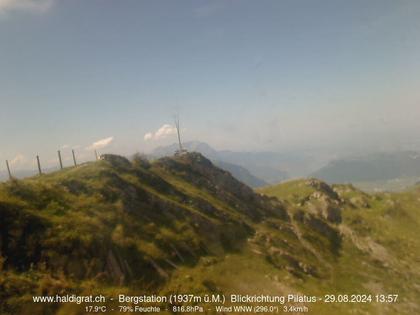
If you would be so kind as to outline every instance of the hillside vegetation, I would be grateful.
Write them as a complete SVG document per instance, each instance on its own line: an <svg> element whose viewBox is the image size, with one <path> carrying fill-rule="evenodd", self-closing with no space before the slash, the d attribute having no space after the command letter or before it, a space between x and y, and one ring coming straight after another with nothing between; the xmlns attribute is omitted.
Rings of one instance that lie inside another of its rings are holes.
<svg viewBox="0 0 420 315"><path fill-rule="evenodd" d="M32 304L32 296L44 294L102 294L113 297L119 294L167 293L282 294L297 293L317 295L347 293L400 294L397 304L318 304L310 307L313 314L352 314L356 311L368 314L412 314L420 312L417 299L420 294L420 243L417 236L420 219L420 189L398 194L367 195L350 186L330 186L315 179L295 181L254 191L214 165L199 153L190 153L182 156L163 158L151 163L137 156L131 161L119 156L107 155L102 160L42 176L0 184L0 314L85 314L82 307L75 305Z"/></svg>
<svg viewBox="0 0 420 315"><path fill-rule="evenodd" d="M382 193L373 195L367 194L349 185L336 185L330 186L317 179L293 181L260 190L265 194L282 198L287 203L287 208L292 213L293 221L303 233L303 237L320 253L328 246L319 239L320 235L308 230L308 226L313 226L316 230L321 231L320 226L315 227L311 222L316 216L335 229L335 234L327 229L320 234L334 236L330 245L337 249L334 261L324 263L328 268L329 275L324 281L314 278L308 278L300 288L305 292L320 294L324 292L351 292L355 293L368 292L374 293L391 292L400 296L398 305L377 305L378 308L360 307L364 314L419 314L420 307L416 298L420 293L420 242L418 235L420 224L420 186L402 193ZM342 304L339 309L341 314L345 308ZM352 305L349 309L360 308ZM321 315L326 311L322 309Z"/></svg>

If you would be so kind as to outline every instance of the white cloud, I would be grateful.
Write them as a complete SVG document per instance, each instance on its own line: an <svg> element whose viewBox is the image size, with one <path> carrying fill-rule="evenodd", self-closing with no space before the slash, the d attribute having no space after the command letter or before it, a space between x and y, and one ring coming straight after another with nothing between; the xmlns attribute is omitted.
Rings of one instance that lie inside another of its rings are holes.
<svg viewBox="0 0 420 315"><path fill-rule="evenodd" d="M25 10L35 12L44 12L51 8L52 5L54 0L0 0L0 13L2 13L10 11L21 10Z"/></svg>
<svg viewBox="0 0 420 315"><path fill-rule="evenodd" d="M154 135L152 134L154 133L149 132L144 135L144 139L145 141L152 140Z"/></svg>
<svg viewBox="0 0 420 315"><path fill-rule="evenodd" d="M109 137L97 141L93 143L93 144L86 148L87 150L91 150L100 149L104 148L108 146L113 142L114 138L115 137Z"/></svg>
<svg viewBox="0 0 420 315"><path fill-rule="evenodd" d="M156 140L167 137L169 135L176 134L176 129L175 127L168 124L166 124L157 130L154 136Z"/></svg>
<svg viewBox="0 0 420 315"><path fill-rule="evenodd" d="M145 141L154 140L158 140L163 139L169 136L177 133L176 127L168 124L164 124L163 126L158 129L155 133L151 132L149 132L144 135L144 139Z"/></svg>
<svg viewBox="0 0 420 315"><path fill-rule="evenodd" d="M26 162L26 159L24 155L20 154L19 154L15 157L9 162L10 166L17 166L21 165Z"/></svg>

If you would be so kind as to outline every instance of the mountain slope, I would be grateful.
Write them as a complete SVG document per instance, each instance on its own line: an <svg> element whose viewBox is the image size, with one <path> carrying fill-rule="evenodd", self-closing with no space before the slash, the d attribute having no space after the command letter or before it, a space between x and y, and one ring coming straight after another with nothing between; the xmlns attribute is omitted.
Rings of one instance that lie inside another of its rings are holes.
<svg viewBox="0 0 420 315"><path fill-rule="evenodd" d="M281 185L261 189L261 193L282 198L292 214L292 220L303 232L303 236L317 252L326 246L332 246L338 249L335 261L330 264L330 276L322 282L315 279L308 280L301 289L307 292L318 293L327 291L332 292L375 293L386 292L400 295L399 305L386 304L378 305L373 309L366 306L356 308L369 314L412 314L420 312L420 304L414 300L420 293L420 262L418 258L420 253L420 242L417 235L420 224L420 187L401 193L387 193L370 195L359 190L350 185L339 185L329 186L316 179L292 181ZM321 231L321 224L314 225L313 218L319 218L330 226L336 226L334 234L327 228L320 234L333 236L329 244L319 239L319 235L305 232L308 224ZM319 312L324 315L325 310Z"/></svg>
<svg viewBox="0 0 420 315"><path fill-rule="evenodd" d="M420 292L415 283L419 281L419 244L416 235L419 224L420 190L399 194L367 195L349 186L330 186L317 180L295 181L263 189L256 193L196 152L180 156L163 158L151 163L138 157L130 161L120 156L106 155L103 160L50 174L0 185L0 268L0 314L84 314L83 308L73 304L35 304L31 302L32 295L77 294L103 294L114 297L121 293L136 295L146 293L165 294L176 293L207 294L213 292L228 294L257 294L398 293L401 299L398 304L358 304L351 307L341 304L319 304L309 306L314 314L352 314L357 311L372 314L412 314L419 311L417 297ZM108 306L117 308L118 304L108 301Z"/></svg>
<svg viewBox="0 0 420 315"><path fill-rule="evenodd" d="M253 188L261 187L269 185L268 184L268 183L253 175L245 168L241 166L225 162L215 160L215 161L212 162L218 167L224 170L229 172L237 179L243 183Z"/></svg>
<svg viewBox="0 0 420 315"><path fill-rule="evenodd" d="M420 177L420 155L416 152L406 151L401 152L372 154L367 156L343 159L333 161L324 167L311 174L311 176L324 180L330 183L370 183L374 186L387 188L392 187L391 183L393 180L395 188L404 188L415 183ZM361 187L367 186L362 184Z"/></svg>
<svg viewBox="0 0 420 315"><path fill-rule="evenodd" d="M218 160L218 155L217 151L212 148L208 145L204 143L198 142L187 142L184 147L193 152L198 152L202 154L208 158L220 168L231 173L235 178L249 186L255 188L264 186L268 184L266 182L250 173L245 167L220 160ZM153 156L158 157L172 156L178 149L178 144L174 144L166 147L159 147L153 151Z"/></svg>
<svg viewBox="0 0 420 315"><path fill-rule="evenodd" d="M184 147L189 151L194 152L198 152L216 163L224 163L220 167L230 172L236 177L241 180L241 176L245 170L238 171L238 167L245 168L250 174L244 178L254 177L249 182L243 181L252 187L260 187L252 185L257 180L269 183L278 183L288 178L289 176L285 169L290 168L291 170L302 169L302 164L310 164L299 160L302 159L272 152L236 152L224 150L225 151L216 150L206 143L194 141L184 143ZM152 156L158 157L169 156L173 155L178 148L178 144L173 144L165 147L159 147L153 151ZM295 164L299 165L296 169Z"/></svg>
<svg viewBox="0 0 420 315"><path fill-rule="evenodd" d="M65 288L73 292L84 292L86 281L98 283L95 287L119 286L136 284L136 289L157 288L164 283L176 265L195 265L201 256L218 255L237 249L254 231L253 225L267 217L287 223L288 217L280 202L259 196L246 186L233 178L230 174L213 166L211 162L198 154L189 154L178 158L163 158L152 164L138 158L131 162L121 157L108 155L101 161L42 176L0 185L1 247L1 269L8 271L0 278L1 296L1 312L14 313L28 298L28 293L57 292Z"/></svg>

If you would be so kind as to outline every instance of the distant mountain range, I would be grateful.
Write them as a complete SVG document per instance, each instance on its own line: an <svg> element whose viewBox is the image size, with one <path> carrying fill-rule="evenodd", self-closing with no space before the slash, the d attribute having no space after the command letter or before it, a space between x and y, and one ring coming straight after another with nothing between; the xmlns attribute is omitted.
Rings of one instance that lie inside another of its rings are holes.
<svg viewBox="0 0 420 315"><path fill-rule="evenodd" d="M260 187L270 184L281 182L291 177L304 176L309 173L307 166L311 164L311 160L300 154L290 154L271 152L237 152L225 150L216 150L206 143L194 141L184 143L184 147L191 152L199 152L211 160L214 164L223 169L230 172L233 176L242 182L253 188ZM178 148L178 144L171 145L157 148L148 156L154 158L158 158L166 156L172 156ZM13 177L20 179L36 175L38 171L34 170L13 170ZM6 171L0 171L0 181L4 181L8 179L8 175ZM45 169L44 172L47 173L58 169L54 168L52 169ZM313 168L309 171L312 171L317 168Z"/></svg>
<svg viewBox="0 0 420 315"><path fill-rule="evenodd" d="M190 151L195 151L200 153L212 160L218 160L242 166L248 169L254 175L269 183L276 183L289 178L304 177L318 169L322 164L319 159L300 151L292 152L248 151L216 150L206 143L197 141L192 141L184 143L185 148ZM159 147L153 151L152 155L160 157L161 156L172 155L178 148L178 144L173 144L168 146Z"/></svg>
<svg viewBox="0 0 420 315"><path fill-rule="evenodd" d="M194 152L199 152L214 162L217 166L230 172L238 179L243 182L252 187L258 187L273 183L277 183L296 175L297 173L302 176L302 164L305 164L306 158L271 152L237 152L225 150L216 150L209 145L202 142L193 141L184 143L184 147L189 151ZM173 144L168 146L159 147L153 151L151 155L156 158L173 155L178 148L178 144Z"/></svg>
<svg viewBox="0 0 420 315"><path fill-rule="evenodd" d="M401 151L381 153L374 153L351 157L345 157L328 162L325 166L319 168L320 159L301 152L291 153L265 152L237 152L225 150L216 150L206 143L193 141L185 143L185 148L189 151L199 152L210 159L221 168L227 170L238 179L252 187L256 187L281 182L287 179L299 177L314 177L330 183L351 183L362 189L369 191L378 190L402 190L420 181L420 153L413 151ZM177 150L178 146L174 144L166 147L160 147L153 151L152 156L159 157L171 155Z"/></svg>
<svg viewBox="0 0 420 315"><path fill-rule="evenodd" d="M382 181L386 181L405 178L420 178L420 153L412 151L402 151L390 153L377 153L359 157L341 159L332 161L317 171L311 174L312 177L318 178L326 181L330 183L344 183Z"/></svg>
<svg viewBox="0 0 420 315"><path fill-rule="evenodd" d="M268 183L252 174L245 168L241 166L226 162L216 160L212 162L218 167L231 173L235 178L253 188L262 187L268 185Z"/></svg>
<svg viewBox="0 0 420 315"><path fill-rule="evenodd" d="M215 165L229 172L237 179L251 187L255 188L282 182L287 179L302 177L311 177L323 180L331 184L338 183L352 183L357 187L367 191L382 190L401 190L420 182L420 153L413 151L401 151L369 154L350 157L344 157L326 162L324 157L324 166L320 168L321 159L303 152L256 152L217 150L206 143L197 141L185 142L184 147L191 152L199 152L212 161ZM166 156L172 156L178 148L177 143L167 146L158 147L148 156L152 158L160 158ZM36 175L36 169L30 170L13 170L13 177L20 179ZM0 173L0 181L8 180L8 173L3 169ZM46 174L56 170L56 168L43 169Z"/></svg>

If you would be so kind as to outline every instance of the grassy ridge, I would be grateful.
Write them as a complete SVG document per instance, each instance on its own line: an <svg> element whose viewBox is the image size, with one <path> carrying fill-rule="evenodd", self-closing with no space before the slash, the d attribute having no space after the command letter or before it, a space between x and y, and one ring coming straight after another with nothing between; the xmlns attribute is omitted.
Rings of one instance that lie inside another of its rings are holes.
<svg viewBox="0 0 420 315"><path fill-rule="evenodd" d="M59 292L82 293L97 288L123 287L150 292L159 290L178 266L194 266L202 256L217 256L237 249L253 231L252 225L268 215L284 219L288 218L280 203L274 203L253 193L251 189L235 180L227 173L218 169L198 154L191 154L186 156L172 159L162 159L152 164L137 157L131 162L124 158L116 156L106 156L104 160L50 174L0 185L1 247L1 268L0 287L1 313L14 313L23 311L25 303L31 309L30 296L38 294L55 294ZM54 313L57 309L48 308L42 311Z"/></svg>
<svg viewBox="0 0 420 315"><path fill-rule="evenodd" d="M199 293L220 292L226 294L278 294L301 293L322 295L329 293L399 293L401 301L396 305L358 305L354 306L318 304L310 307L314 314L351 314L354 308L374 314L411 314L418 311L419 256L420 244L416 235L420 221L420 190L416 189L405 193L368 195L350 186L329 186L317 180L300 180L261 189L255 192L215 166L199 154L192 153L183 156L160 159L152 163L137 157L132 161L116 156L105 156L104 160L50 174L0 185L0 269L0 314L83 314L83 309L76 305L32 304L31 295L78 294L103 294L114 296L120 293Z"/></svg>

